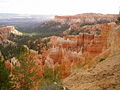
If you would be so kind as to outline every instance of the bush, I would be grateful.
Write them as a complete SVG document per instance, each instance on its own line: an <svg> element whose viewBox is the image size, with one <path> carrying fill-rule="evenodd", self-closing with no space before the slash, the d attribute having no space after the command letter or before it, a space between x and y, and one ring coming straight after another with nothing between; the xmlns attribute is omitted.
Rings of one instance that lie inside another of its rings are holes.
<svg viewBox="0 0 120 90"><path fill-rule="evenodd" d="M97 61L101 62L105 60L105 58L101 58Z"/></svg>

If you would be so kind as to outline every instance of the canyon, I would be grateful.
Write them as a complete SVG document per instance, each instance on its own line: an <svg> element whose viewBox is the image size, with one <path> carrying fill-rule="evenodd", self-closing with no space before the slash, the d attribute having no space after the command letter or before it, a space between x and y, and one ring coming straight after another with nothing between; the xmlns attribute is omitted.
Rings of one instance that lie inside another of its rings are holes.
<svg viewBox="0 0 120 90"><path fill-rule="evenodd" d="M53 74L58 67L59 69L60 74L60 78L62 81L64 86L70 90L86 90L90 89L95 88L99 90L101 88L106 90L110 90L116 86L120 86L120 74L119 70L120 66L120 54L119 56L120 48L120 25L119 25L114 22L118 19L116 18L120 15L112 15L114 14L107 15L91 13L87 14L81 14L73 16L56 16L54 20L49 21L42 25L48 25L46 26L52 25L52 29L53 28L57 29L62 27L60 25L67 24L70 26L65 30L62 31L61 36L54 36L52 35L48 37L35 39L31 40L28 40L27 45L23 45L27 50L29 53L28 58L30 55L34 59L36 66L38 66L40 70L39 75L44 79L44 71L46 67L51 68L53 72ZM8 37L11 33L20 36L24 35L22 33L16 30L14 26L7 26L5 27L1 27L0 30L0 39L1 43L9 41ZM6 61L5 63L9 70L10 69L14 69L14 68L11 63L16 63L20 66L19 62L16 61L18 60L14 57L10 60L12 61ZM48 23L52 23L56 25L56 21L60 23L61 24L57 27L50 24ZM33 47L33 49L29 48L27 47ZM36 50L39 50L40 48L40 53ZM32 89L30 90L34 90L36 89Z"/></svg>
<svg viewBox="0 0 120 90"><path fill-rule="evenodd" d="M89 67L90 65L98 63L97 59L104 58L108 57L107 56L101 57L99 57L100 54L105 52L108 49L107 44L107 40L109 33L110 29L116 25L114 23L111 23L107 24L101 24L101 33L100 35L84 33L80 33L79 35L68 35L63 37L59 37L55 36L50 37L50 41L49 44L51 48L46 51L44 55L44 52L42 53L45 58L45 61L48 66L53 67L51 66L61 65L62 69L66 72L64 73L63 74L63 78L67 77L75 66L77 66L77 64L80 64L82 66ZM95 31L91 29L90 32L91 32Z"/></svg>

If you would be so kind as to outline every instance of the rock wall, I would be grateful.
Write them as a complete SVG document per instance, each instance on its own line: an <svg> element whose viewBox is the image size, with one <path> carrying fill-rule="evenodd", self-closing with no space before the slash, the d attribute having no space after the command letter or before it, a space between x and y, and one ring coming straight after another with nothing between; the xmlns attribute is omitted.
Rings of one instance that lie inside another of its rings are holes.
<svg viewBox="0 0 120 90"><path fill-rule="evenodd" d="M111 56L112 55L119 53L120 53L120 25L119 25L117 26L110 31L108 39L108 44L107 44L110 49Z"/></svg>

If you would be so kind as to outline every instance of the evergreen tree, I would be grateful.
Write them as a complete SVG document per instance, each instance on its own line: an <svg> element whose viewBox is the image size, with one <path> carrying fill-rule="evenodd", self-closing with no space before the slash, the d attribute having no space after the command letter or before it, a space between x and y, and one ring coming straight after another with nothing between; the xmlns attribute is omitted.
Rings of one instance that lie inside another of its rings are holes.
<svg viewBox="0 0 120 90"><path fill-rule="evenodd" d="M15 71L14 69L13 73L15 77L17 85L18 83L19 88L17 89L24 90L31 90L29 89L36 86L34 85L38 85L37 84L40 80L40 76L38 76L39 68L38 68L36 64L35 66L35 60L34 62L33 57L30 56L29 50L26 49L28 48L22 47L20 51L21 51L20 55L18 55L17 59L19 60L20 64L20 66L15 66Z"/></svg>
<svg viewBox="0 0 120 90"><path fill-rule="evenodd" d="M12 79L12 76L10 76L10 72L6 67L2 59L2 57L0 57L0 90L13 90L14 88L14 83Z"/></svg>
<svg viewBox="0 0 120 90"><path fill-rule="evenodd" d="M14 57L19 54L19 47L11 45L6 45L8 46L0 46L1 47L0 50L6 61L7 60L8 60Z"/></svg>

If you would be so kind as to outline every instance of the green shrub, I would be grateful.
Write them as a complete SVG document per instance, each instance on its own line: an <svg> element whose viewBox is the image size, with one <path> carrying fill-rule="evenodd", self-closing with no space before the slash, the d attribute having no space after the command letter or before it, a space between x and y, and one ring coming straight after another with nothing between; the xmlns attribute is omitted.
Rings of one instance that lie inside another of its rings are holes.
<svg viewBox="0 0 120 90"><path fill-rule="evenodd" d="M116 87L111 90L120 90L120 87Z"/></svg>
<svg viewBox="0 0 120 90"><path fill-rule="evenodd" d="M105 60L105 58L101 58L97 61L101 62Z"/></svg>
<svg viewBox="0 0 120 90"><path fill-rule="evenodd" d="M20 51L19 52L20 46L16 46L10 45L5 46L1 45L0 48L1 53L6 61L7 60L8 60L18 55Z"/></svg>
<svg viewBox="0 0 120 90"><path fill-rule="evenodd" d="M99 87L97 87L95 88L91 88L88 90L105 90Z"/></svg>

